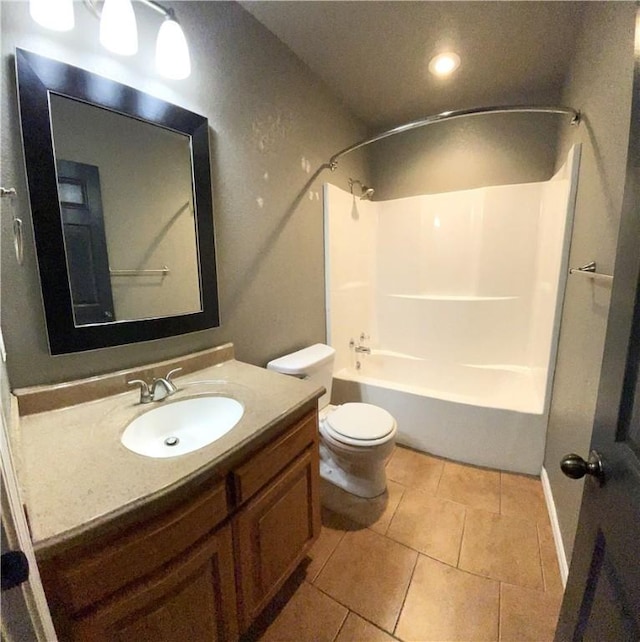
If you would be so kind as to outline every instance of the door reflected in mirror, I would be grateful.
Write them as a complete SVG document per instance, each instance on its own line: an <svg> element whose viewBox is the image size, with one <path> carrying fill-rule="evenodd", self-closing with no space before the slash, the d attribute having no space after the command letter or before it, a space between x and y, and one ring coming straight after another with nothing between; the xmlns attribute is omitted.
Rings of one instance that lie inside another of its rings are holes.
<svg viewBox="0 0 640 642"><path fill-rule="evenodd" d="M194 210L190 138L185 135L51 92L50 97L51 121L66 258L75 326L165 317L201 311L197 247L197 227Z"/></svg>

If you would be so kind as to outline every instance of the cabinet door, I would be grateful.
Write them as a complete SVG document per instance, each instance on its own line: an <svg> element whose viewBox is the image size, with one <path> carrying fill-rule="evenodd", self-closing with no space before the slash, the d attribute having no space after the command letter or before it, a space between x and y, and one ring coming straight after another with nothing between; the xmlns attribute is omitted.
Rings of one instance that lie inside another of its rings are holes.
<svg viewBox="0 0 640 642"><path fill-rule="evenodd" d="M238 563L239 599L239 613L241 629L245 630L295 569L319 534L320 526L318 455L317 444L297 458L286 470L244 507L235 520L234 531Z"/></svg>
<svg viewBox="0 0 640 642"><path fill-rule="evenodd" d="M140 523L112 541L107 543L98 541L94 546L72 549L61 556L44 561L40 566L48 601L54 610L63 612L71 616L81 613L125 589L129 585L153 574L159 569L176 560L214 530L228 515L226 484L218 483L192 500L147 522Z"/></svg>
<svg viewBox="0 0 640 642"><path fill-rule="evenodd" d="M227 525L143 583L113 597L76 622L73 628L74 638L83 642L98 641L146 642L153 640L168 642L236 640L237 636L237 622L235 604L235 588L232 545L230 529Z"/></svg>

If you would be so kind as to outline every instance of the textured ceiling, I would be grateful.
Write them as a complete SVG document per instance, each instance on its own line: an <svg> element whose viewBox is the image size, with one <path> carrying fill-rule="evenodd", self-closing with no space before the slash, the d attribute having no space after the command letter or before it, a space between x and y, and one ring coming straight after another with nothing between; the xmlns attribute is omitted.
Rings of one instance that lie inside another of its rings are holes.
<svg viewBox="0 0 640 642"><path fill-rule="evenodd" d="M279 38L322 79L355 113L374 129L398 124L440 111L498 104L531 102L539 104L557 100L569 67L583 2L492 1L465 2L314 1L291 2L241 2L243 6ZM451 79L435 79L427 70L428 61L434 54L447 49L458 51L462 65Z"/></svg>

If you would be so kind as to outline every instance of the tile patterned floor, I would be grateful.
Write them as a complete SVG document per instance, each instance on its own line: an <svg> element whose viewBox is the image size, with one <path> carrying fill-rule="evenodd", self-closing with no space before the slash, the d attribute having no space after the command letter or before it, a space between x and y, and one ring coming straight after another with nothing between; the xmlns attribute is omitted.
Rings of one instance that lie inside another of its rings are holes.
<svg viewBox="0 0 640 642"><path fill-rule="evenodd" d="M381 499L362 501L323 483L323 503L334 510L324 509L322 532L307 560L244 640L314 642L387 642L400 639L405 642L552 641L562 596L562 589L551 530L539 479L482 469L440 459L398 446L387 467L388 493Z"/></svg>

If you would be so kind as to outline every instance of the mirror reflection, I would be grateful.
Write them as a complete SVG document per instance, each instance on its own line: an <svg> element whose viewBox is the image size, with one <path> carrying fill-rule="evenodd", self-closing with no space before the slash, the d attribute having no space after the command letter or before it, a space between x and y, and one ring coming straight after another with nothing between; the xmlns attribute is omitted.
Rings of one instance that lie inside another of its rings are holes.
<svg viewBox="0 0 640 642"><path fill-rule="evenodd" d="M216 327L220 324L216 266L208 119L194 112L90 72L16 48L17 83L30 201L50 354L65 354L169 337Z"/></svg>
<svg viewBox="0 0 640 642"><path fill-rule="evenodd" d="M68 97L50 92L50 112L66 260L75 326L185 315L202 310L198 262L197 229L194 202L191 140L189 136Z"/></svg>

